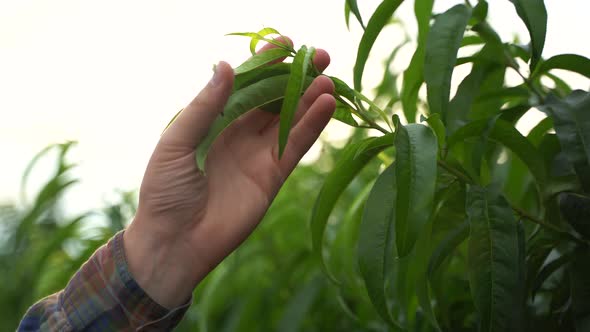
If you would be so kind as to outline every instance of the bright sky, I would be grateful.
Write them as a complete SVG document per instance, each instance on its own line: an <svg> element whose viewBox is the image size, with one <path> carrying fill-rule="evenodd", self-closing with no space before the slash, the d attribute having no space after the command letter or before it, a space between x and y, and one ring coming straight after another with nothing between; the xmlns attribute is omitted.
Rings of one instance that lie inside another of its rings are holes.
<svg viewBox="0 0 590 332"><path fill-rule="evenodd" d="M237 67L248 56L247 40L236 37L223 37L227 32L254 31L269 25L300 42L329 50L333 62L327 73L350 81L360 34L360 28L353 23L351 32L347 31L343 17L343 0L299 0L295 1L253 0L182 1L126 0L83 1L79 0L0 0L0 201L16 201L21 172L34 154L48 144L76 139L80 143L72 153L73 159L82 161L76 173L83 181L67 196L68 210L79 211L99 206L115 188L126 189L138 188L148 159L161 131L170 118L194 96L210 77L212 65L222 58ZM590 43L581 42L588 27L587 14L590 10L588 0L569 0L566 7L562 1L546 0L549 14L549 27L544 57L562 53L576 53L590 56ZM507 41L517 34L528 40L525 29L508 0L490 0L491 23ZM400 39L400 31L388 30L378 41L365 73L366 85L375 84L381 75L381 60ZM411 1L407 1L396 14L406 22L410 31L415 29ZM379 1L360 1L366 20ZM460 1L438 0L434 10L441 11ZM327 136L336 139L342 135L341 127L333 125ZM411 55L411 49L400 55L399 68L404 68ZM577 87L587 88L589 83L574 77Z"/></svg>

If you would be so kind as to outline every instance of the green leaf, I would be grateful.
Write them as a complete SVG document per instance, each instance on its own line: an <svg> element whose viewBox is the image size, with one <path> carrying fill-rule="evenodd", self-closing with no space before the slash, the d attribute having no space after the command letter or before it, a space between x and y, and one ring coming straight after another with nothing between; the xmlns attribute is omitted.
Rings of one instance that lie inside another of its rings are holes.
<svg viewBox="0 0 590 332"><path fill-rule="evenodd" d="M446 258L450 256L454 252L458 246L466 240L469 234L469 225L467 221L465 221L456 228L451 231L441 242L434 251L430 259L428 270L428 275L432 278L437 270Z"/></svg>
<svg viewBox="0 0 590 332"><path fill-rule="evenodd" d="M268 35L273 34L281 35L278 31L272 28L268 27L260 30L257 34L258 35L264 37ZM250 50L253 56L254 55L256 54L256 47L258 43L261 39L257 38L252 38L250 44Z"/></svg>
<svg viewBox="0 0 590 332"><path fill-rule="evenodd" d="M399 118L395 117L396 125L396 132L394 145L396 149L396 160L397 194L395 223L396 245L399 257L405 257L410 253L419 234L423 229L430 217L434 196L437 173L437 150L438 145L434 134L430 128L420 124L411 124L404 126L399 123Z"/></svg>
<svg viewBox="0 0 590 332"><path fill-rule="evenodd" d="M539 146L543 137L549 130L553 128L553 121L551 118L547 117L542 120L531 130L527 136L527 138L531 143L537 147Z"/></svg>
<svg viewBox="0 0 590 332"><path fill-rule="evenodd" d="M346 105L342 103L338 103L335 111L331 117L335 119L346 124L354 127L358 127L359 125L355 119L353 117L350 108Z"/></svg>
<svg viewBox="0 0 590 332"><path fill-rule="evenodd" d="M303 285L295 294L285 307L284 311L277 327L277 331L288 332L294 332L301 331L305 321L305 318L309 315L309 311L311 310L313 305L322 286L321 280L316 277L308 283Z"/></svg>
<svg viewBox="0 0 590 332"><path fill-rule="evenodd" d="M590 192L590 111L590 93L578 90L576 90L565 99L561 100L551 95L547 98L544 110L553 119L555 130L561 146L568 160L573 166L585 190Z"/></svg>
<svg viewBox="0 0 590 332"><path fill-rule="evenodd" d="M275 64L270 65L261 67L256 70L246 72L241 74L235 75L233 88L233 92L234 92L259 81L270 77L287 74L291 73L291 63L280 62Z"/></svg>
<svg viewBox="0 0 590 332"><path fill-rule="evenodd" d="M340 284L329 270L325 262L323 255L323 241L325 228L329 217L338 199L344 190L348 185L365 165L382 150L393 145L393 134L389 134L379 137L372 137L347 145L342 152L341 156L334 168L326 178L314 205L310 223L313 255L320 261L322 268L329 278L336 284Z"/></svg>
<svg viewBox="0 0 590 332"><path fill-rule="evenodd" d="M433 114L426 119L426 121L435 134L437 139L438 145L439 150L442 151L446 143L446 129L441 119L440 114Z"/></svg>
<svg viewBox="0 0 590 332"><path fill-rule="evenodd" d="M468 256L469 279L473 299L480 316L480 331L507 331L509 322L513 321L513 307L515 299L514 291L518 285L519 271L519 256L517 223L510 206L503 197L480 187L470 187L467 192L466 207L470 229Z"/></svg>
<svg viewBox="0 0 590 332"><path fill-rule="evenodd" d="M457 53L462 41L466 26L471 14L469 9L463 5L456 5L444 13L438 16L429 33L427 39L425 52L424 77L427 87L427 95L431 113L440 113L443 119L446 120L446 116L449 105L449 101L452 75L457 58Z"/></svg>
<svg viewBox="0 0 590 332"><path fill-rule="evenodd" d="M432 230L433 226L432 222L429 222L421 233L416 246L412 263L418 266L417 267L415 278L416 295L419 304L422 309L423 313L436 331L440 331L440 328L434 312L429 287L429 281L427 273L429 258L432 251Z"/></svg>
<svg viewBox="0 0 590 332"><path fill-rule="evenodd" d="M297 109L301 95L304 90L306 74L314 56L315 50L312 46L308 49L306 46L302 46L296 55L293 61L291 71L285 92L285 96L280 113L279 142L279 159L281 158L287 144L288 138L291 128L293 119Z"/></svg>
<svg viewBox="0 0 590 332"><path fill-rule="evenodd" d="M571 292L571 302L574 322L577 332L585 332L590 330L590 283L588 282L590 279L590 265L587 263L590 262L590 253L588 248L583 248L576 253L569 269Z"/></svg>
<svg viewBox="0 0 590 332"><path fill-rule="evenodd" d="M265 36L258 33L252 32L238 32L226 34L226 36L239 36L248 37L252 39L251 46L253 41L255 41L254 48L260 39L261 40L274 45L278 47L283 49L288 50L293 53L295 53L291 45L285 44L277 40L271 39L266 38ZM256 55L256 51L251 48L252 55ZM271 29L270 27L266 29Z"/></svg>
<svg viewBox="0 0 590 332"><path fill-rule="evenodd" d="M564 192L558 195L558 201L561 214L563 217L576 231L587 239L590 239L590 197L575 193Z"/></svg>
<svg viewBox="0 0 590 332"><path fill-rule="evenodd" d="M396 173L394 164L387 168L377 179L368 197L363 213L361 225L359 232L358 248L359 268L364 281L371 301L375 309L385 321L394 326L399 326L389 309L387 302L386 287L388 268L395 257L395 238L394 231L395 205L397 193L395 187Z"/></svg>
<svg viewBox="0 0 590 332"><path fill-rule="evenodd" d="M362 90L361 85L363 73L369 54L377 38L381 31L387 24L389 22L395 11L404 0L384 0L377 8L370 19L362 37L358 49L356 61L354 68L354 86L355 90L360 91Z"/></svg>
<svg viewBox="0 0 590 332"><path fill-rule="evenodd" d="M363 29L367 29L366 28L364 24L358 7L357 0L346 0L346 4L350 10L356 18ZM348 26L348 18L347 20L347 28Z"/></svg>
<svg viewBox="0 0 590 332"><path fill-rule="evenodd" d="M571 256L566 254L561 256L544 265L537 275L535 276L533 281L531 290L533 299L537 292L541 287L546 280L554 273L561 268L571 260Z"/></svg>
<svg viewBox="0 0 590 332"><path fill-rule="evenodd" d="M547 73L553 69L557 69L566 70L577 73L586 77L586 78L590 78L590 59L586 57L580 55L572 54L560 54L552 57L545 61L541 62L537 68L531 78L536 78L542 75Z"/></svg>
<svg viewBox="0 0 590 332"><path fill-rule="evenodd" d="M426 41L430 27L430 20L434 0L416 0L414 4L414 11L418 26L418 45L416 50L407 69L404 72L401 94L400 96L402 104L404 115L406 119L409 123L415 122L416 115L417 111L418 97L419 90L424 80L424 67L425 47Z"/></svg>
<svg viewBox="0 0 590 332"><path fill-rule="evenodd" d="M497 99L493 100L491 105L474 105L476 98L491 91L495 92L502 87L504 79L504 67L496 63L482 60L493 54L497 56L502 56L494 48L487 43L477 56L478 60L474 63L471 71L460 84L454 97L450 103L450 108L453 111L446 114L446 122L451 134L476 117L475 112L482 113L481 107L489 107L498 112L501 105ZM501 77L497 77L499 72ZM480 115L479 118L486 117Z"/></svg>
<svg viewBox="0 0 590 332"><path fill-rule="evenodd" d="M512 125L501 119L497 119L487 138L502 144L508 148L522 160L535 178L539 184L545 184L547 175L544 161L541 154L534 145L533 145ZM449 150L456 144L464 141L469 138L480 137L482 132L484 132L488 126L489 120L479 120L470 123L456 131L448 140L448 146Z"/></svg>
<svg viewBox="0 0 590 332"><path fill-rule="evenodd" d="M531 40L531 52L532 52L530 68L533 71L541 59L542 53L544 47L547 27L547 12L545 7L544 0L510 0L514 5L518 14L528 29Z"/></svg>
<svg viewBox="0 0 590 332"><path fill-rule="evenodd" d="M290 51L280 48L273 48L260 53L253 56L249 59L233 70L236 76L258 68L278 59L284 58L290 55L291 53Z"/></svg>
<svg viewBox="0 0 590 332"><path fill-rule="evenodd" d="M290 75L278 75L256 82L233 93L226 104L223 113L216 118L211 126L207 135L201 142L196 150L196 161L200 170L205 171L205 163L209 149L215 140L232 122L245 113L249 111L283 98ZM307 78L305 85L311 84L311 78Z"/></svg>

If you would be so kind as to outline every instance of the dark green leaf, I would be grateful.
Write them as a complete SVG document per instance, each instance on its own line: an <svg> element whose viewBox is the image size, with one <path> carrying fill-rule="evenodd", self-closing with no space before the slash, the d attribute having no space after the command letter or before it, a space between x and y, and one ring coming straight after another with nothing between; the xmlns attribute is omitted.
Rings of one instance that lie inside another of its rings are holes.
<svg viewBox="0 0 590 332"><path fill-rule="evenodd" d="M368 197L365 207L359 232L359 243L358 248L359 268L373 306L385 321L394 326L399 326L390 311L387 303L386 288L388 269L395 257L395 238L394 231L395 205L397 193L395 188L396 174L394 164L385 170L377 179Z"/></svg>
<svg viewBox="0 0 590 332"><path fill-rule="evenodd" d="M400 96L402 104L404 115L407 121L411 123L415 121L417 111L418 97L419 90L424 80L424 66L425 46L427 37L430 27L430 20L434 0L416 0L414 4L414 10L418 26L418 45L416 50L407 69L404 72L401 94Z"/></svg>
<svg viewBox="0 0 590 332"><path fill-rule="evenodd" d="M544 109L553 120L556 133L562 148L569 161L573 166L582 184L586 191L590 191L590 111L590 93L578 90L576 90L565 99L561 100L553 96L548 96Z"/></svg>
<svg viewBox="0 0 590 332"><path fill-rule="evenodd" d="M362 90L361 85L363 72L370 52L377 38L381 31L387 24L389 22L395 11L404 0L384 0L378 7L373 14L368 23L359 45L356 61L354 68L354 88L358 91Z"/></svg>
<svg viewBox="0 0 590 332"><path fill-rule="evenodd" d="M288 138L291 128L292 122L298 106L301 95L304 90L306 76L308 69L311 64L315 51L314 47L307 48L306 46L302 46L294 58L291 69L291 73L286 87L284 99L280 113L279 144L279 159L281 158L287 144Z"/></svg>
<svg viewBox="0 0 590 332"><path fill-rule="evenodd" d="M540 64L534 72L533 77L537 77L546 73L553 69L559 69L571 71L577 73L586 77L590 79L590 60L586 57L580 55L572 54L562 54L550 58Z"/></svg>
<svg viewBox="0 0 590 332"><path fill-rule="evenodd" d="M443 261L453 253L458 246L466 240L469 234L469 225L467 221L464 221L460 226L449 233L437 247L434 251L430 259L428 270L428 275L432 277Z"/></svg>
<svg viewBox="0 0 590 332"><path fill-rule="evenodd" d="M290 51L280 48L273 48L260 53L253 56L249 59L233 70L236 76L258 68L276 60L289 56L291 53Z"/></svg>
<svg viewBox="0 0 590 332"><path fill-rule="evenodd" d="M543 137L549 130L553 128L553 120L549 117L542 120L531 130L527 136L527 139L534 145L538 147Z"/></svg>
<svg viewBox="0 0 590 332"><path fill-rule="evenodd" d="M537 181L541 184L545 183L546 179L546 173L545 164L541 155L537 148L533 145L519 132L510 124L505 121L498 119L489 134L489 139L493 140L502 144L508 148L525 163ZM449 150L456 144L473 137L479 137L489 124L488 120L479 120L470 123L456 131L448 140Z"/></svg>
<svg viewBox="0 0 590 332"><path fill-rule="evenodd" d="M586 238L590 240L590 197L575 193L562 193L557 196L561 214L566 221L579 233Z"/></svg>
<svg viewBox="0 0 590 332"><path fill-rule="evenodd" d="M445 121L449 102L452 74L456 62L458 49L460 47L467 23L471 14L469 9L463 5L456 5L444 13L438 16L428 35L425 52L424 77L427 87L428 101L431 113L440 113Z"/></svg>
<svg viewBox="0 0 590 332"><path fill-rule="evenodd" d="M363 167L376 155L385 148L393 145L393 135L389 134L379 137L373 137L347 145L334 168L326 178L314 205L310 223L311 227L312 249L314 254L321 263L322 268L331 280L338 284L339 283L326 266L323 256L323 241L326 224L331 213L338 199L344 190Z"/></svg>
<svg viewBox="0 0 590 332"><path fill-rule="evenodd" d="M480 316L480 331L507 331L509 322L513 321L513 310L515 302L515 290L518 285L519 273L519 252L517 223L510 206L503 197L480 187L469 187L467 194L466 208L470 227L470 233L468 253L469 280L473 299Z"/></svg>
<svg viewBox="0 0 590 332"><path fill-rule="evenodd" d="M435 135L430 128L420 124L410 124L403 127L396 116L396 133L395 137L396 159L397 194L395 224L396 244L399 257L405 257L410 253L419 234L429 219L432 210L437 172L437 143Z"/></svg>
<svg viewBox="0 0 590 332"><path fill-rule="evenodd" d="M585 332L590 330L590 283L588 282L590 279L590 257L590 253L587 247L579 250L575 255L570 267L570 271L571 300L572 308L576 330L576 332Z"/></svg>
<svg viewBox="0 0 590 332"><path fill-rule="evenodd" d="M534 70L537 64L541 60L542 52L544 47L547 27L547 12L545 7L544 0L510 0L514 5L518 14L527 27L531 39L532 53L530 66L532 71Z"/></svg>
<svg viewBox="0 0 590 332"><path fill-rule="evenodd" d="M280 62L275 64L270 65L259 68L256 70L243 73L235 76L234 80L233 91L234 92L259 81L270 77L279 75L288 74L291 72L291 63Z"/></svg>
<svg viewBox="0 0 590 332"><path fill-rule="evenodd" d="M277 327L277 331L288 332L295 332L300 331L307 316L308 316L314 302L322 285L319 278L314 278L309 283L305 284L297 291L293 297L287 304Z"/></svg>
<svg viewBox="0 0 590 332"><path fill-rule="evenodd" d="M537 275L536 275L532 284L531 293L532 291L532 297L534 297L536 293L541 287L546 280L555 272L561 268L571 260L571 256L565 254L561 256L544 265Z"/></svg>

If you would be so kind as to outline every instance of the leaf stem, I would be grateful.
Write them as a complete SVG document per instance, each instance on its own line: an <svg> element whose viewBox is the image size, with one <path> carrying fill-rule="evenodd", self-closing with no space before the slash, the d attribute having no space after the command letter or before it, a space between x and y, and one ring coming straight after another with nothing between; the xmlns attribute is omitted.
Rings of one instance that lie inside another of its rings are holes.
<svg viewBox="0 0 590 332"><path fill-rule="evenodd" d="M525 219L545 228L551 230L572 240L580 244L588 245L587 242L556 226L548 223L531 215L527 212L520 208L513 205L510 207L523 219Z"/></svg>
<svg viewBox="0 0 590 332"><path fill-rule="evenodd" d="M540 102L543 103L545 102L545 96L535 88L530 79L524 76L519 69L515 64L510 63L508 66L514 70L515 70L517 74L521 77L525 84L533 94L534 94L538 97Z"/></svg>

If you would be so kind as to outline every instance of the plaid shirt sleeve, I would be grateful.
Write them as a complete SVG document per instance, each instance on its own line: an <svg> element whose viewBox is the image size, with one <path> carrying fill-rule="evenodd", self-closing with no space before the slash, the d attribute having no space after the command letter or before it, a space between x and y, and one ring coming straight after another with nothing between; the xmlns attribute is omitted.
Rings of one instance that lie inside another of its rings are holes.
<svg viewBox="0 0 590 332"><path fill-rule="evenodd" d="M192 299L182 306L169 310L163 307L150 298L131 276L126 260L123 245L123 232L119 232L105 245L98 249L69 282L65 289L42 300L32 306L25 315L20 324L18 331L58 331L62 332L79 331L170 331L179 323L191 303Z"/></svg>

